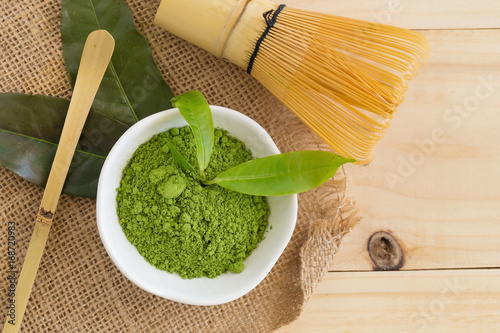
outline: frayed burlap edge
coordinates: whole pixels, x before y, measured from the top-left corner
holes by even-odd
[[[323,218],[313,221],[310,227],[308,238],[300,250],[301,266],[301,282],[304,295],[305,304],[318,284],[331,266],[336,255],[342,239],[359,221],[359,213],[352,198],[348,196],[349,190],[349,181],[343,169],[340,178],[338,173],[336,178],[329,181],[330,189],[334,189],[329,194],[325,193],[319,198],[318,204],[326,214]],[[336,202],[337,206],[332,209],[331,202]]]

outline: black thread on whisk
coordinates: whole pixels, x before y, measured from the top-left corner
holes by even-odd
[[[276,22],[279,14],[283,9],[287,5],[282,4],[275,10],[270,10],[262,14],[266,22],[267,26],[260,38],[258,40],[256,44],[253,52],[248,63],[247,69],[247,73],[250,74],[256,57],[259,51],[259,48],[269,32]]]

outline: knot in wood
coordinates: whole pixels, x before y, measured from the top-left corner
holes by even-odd
[[[385,231],[380,231],[373,234],[368,241],[368,251],[371,259],[375,265],[374,270],[399,270],[404,264],[402,249],[397,240],[393,235]]]

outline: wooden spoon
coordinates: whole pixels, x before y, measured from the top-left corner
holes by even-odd
[[[15,332],[19,330],[36,274],[46,242],[60,195],[63,187],[70,164],[89,111],[112,55],[114,48],[114,39],[106,30],[98,30],[91,33],[86,40],[72,97],[55,157],[53,162],[35,223],[35,227],[32,235],[17,286],[14,299],[15,309],[14,318],[8,314],[3,333]]]

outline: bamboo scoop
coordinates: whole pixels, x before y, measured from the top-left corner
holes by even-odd
[[[89,35],[85,44],[73,93],[56,154],[50,172],[41,203],[35,222],[35,226],[18,282],[15,295],[15,320],[8,315],[3,331],[4,333],[15,332],[19,330],[36,274],[46,242],[57,205],[75,149],[88,114],[113,52],[114,48],[114,39],[106,30],[96,30]]]

